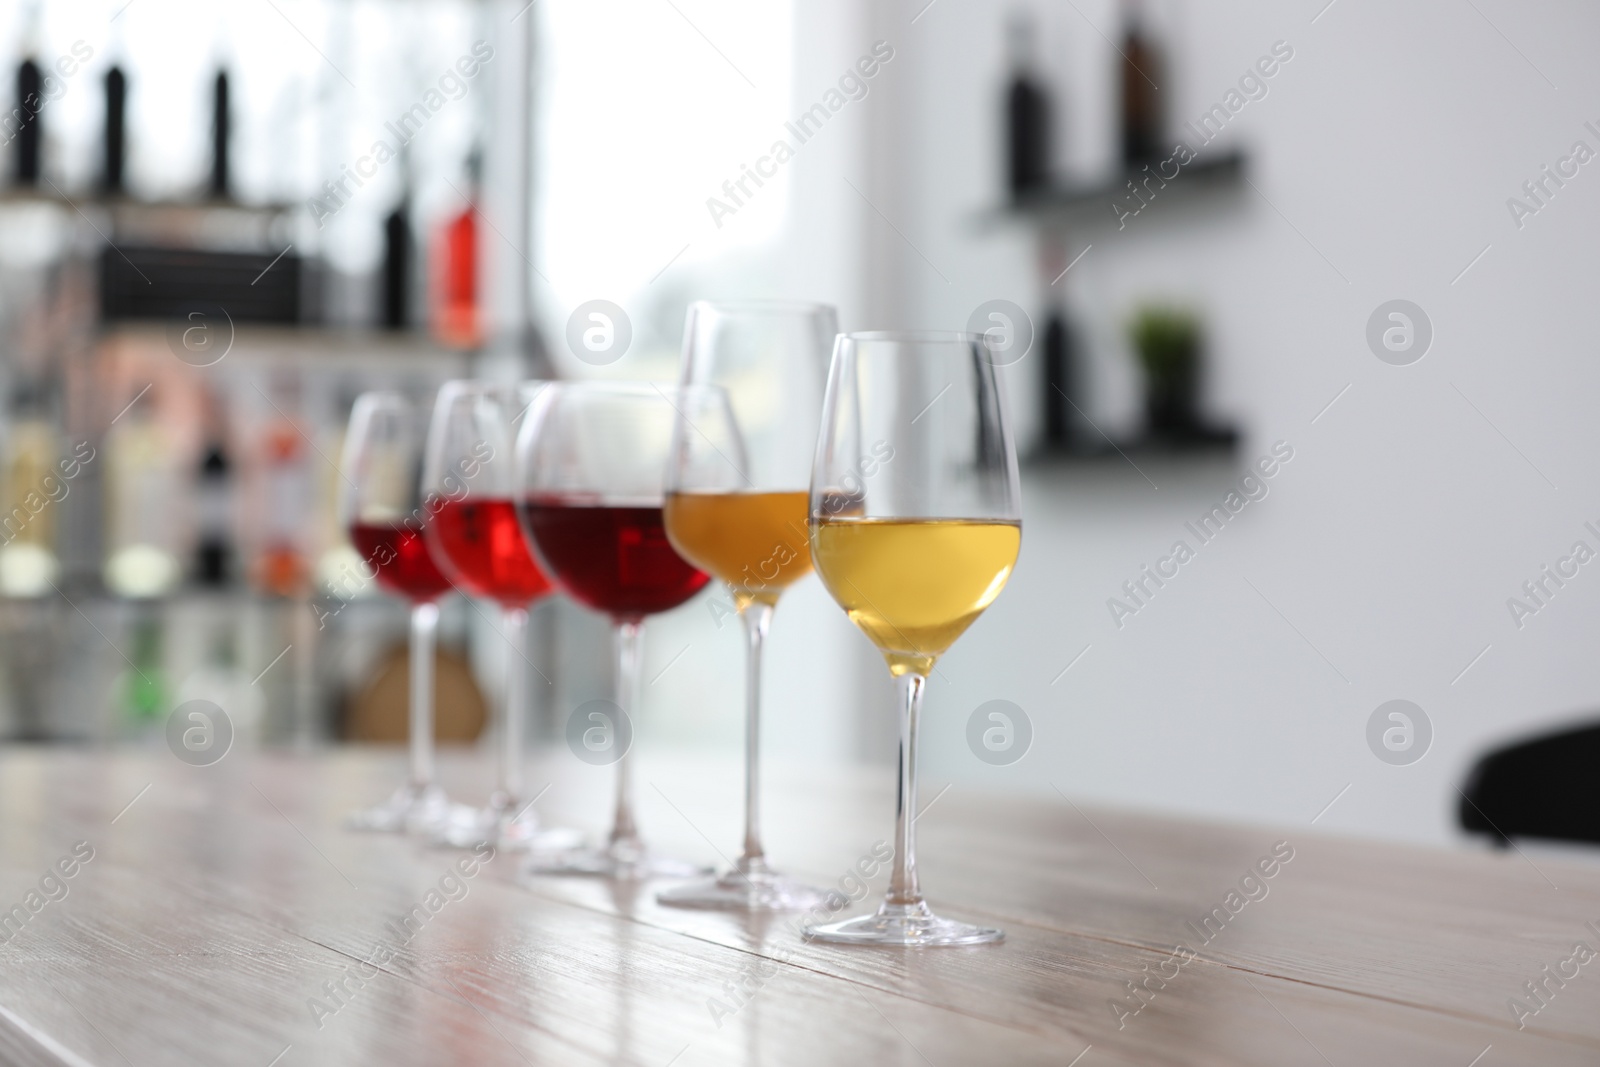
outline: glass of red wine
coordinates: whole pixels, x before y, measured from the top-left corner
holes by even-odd
[[[508,645],[506,684],[498,732],[500,755],[497,784],[485,808],[464,808],[440,832],[442,842],[466,848],[486,841],[501,850],[524,851],[572,847],[582,839],[575,830],[543,829],[532,810],[532,796],[526,792],[523,770],[528,673],[533,666],[525,650],[529,605],[556,590],[535,559],[520,528],[514,504],[516,427],[545,383],[504,384],[459,380],[445,383],[437,397],[429,430],[422,481],[425,499],[437,501],[437,512],[425,528],[425,540],[440,568],[464,594],[496,602],[501,612],[501,633]]]
[[[437,600],[452,588],[449,578],[437,567],[422,533],[432,515],[420,492],[419,478],[426,425],[424,413],[398,393],[370,392],[360,395],[353,406],[341,461],[341,513],[354,546],[363,558],[363,570],[384,589],[411,602],[409,662],[410,678],[409,724],[410,780],[381,805],[352,814],[347,825],[360,830],[433,834],[454,814],[454,807],[434,780],[434,659],[439,610]]]
[[[616,638],[615,702],[589,701],[575,710],[568,727],[568,742],[586,763],[617,763],[615,819],[606,845],[534,857],[525,869],[531,873],[601,875],[625,880],[703,874],[708,869],[651,852],[639,834],[632,801],[629,751],[640,706],[639,676],[645,618],[682,605],[708,583],[709,576],[680,557],[665,535],[663,514],[665,478],[676,410],[692,402],[686,390],[630,382],[561,382],[541,389],[518,435],[519,517],[542,563],[572,599],[611,618]]]

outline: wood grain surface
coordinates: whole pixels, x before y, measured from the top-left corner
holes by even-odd
[[[924,888],[939,911],[1005,927],[1003,945],[913,952],[803,943],[791,918],[759,919],[661,908],[650,885],[522,876],[512,854],[460,865],[471,854],[339,829],[344,812],[386,794],[403,770],[396,753],[357,750],[262,757],[238,750],[210,768],[187,767],[163,749],[118,753],[19,748],[0,750],[0,1056],[4,1064],[641,1064],[970,1064],[1443,1065],[1600,1064],[1600,958],[1559,973],[1579,941],[1600,951],[1600,865],[1533,852],[1454,852],[1329,838],[1310,825],[1224,826],[1100,809],[1065,799],[1004,796],[930,783],[918,825]],[[835,774],[777,766],[769,776],[766,819],[770,858],[786,870],[875,905],[887,872],[862,887],[856,865],[890,834],[890,774],[880,769]],[[720,865],[739,839],[739,767],[732,761],[644,755],[637,777],[645,834],[663,849]],[[530,767],[545,821],[599,830],[606,822],[611,770],[553,756]],[[491,779],[488,759],[456,754],[441,761],[446,783],[460,799],[481,800]]]

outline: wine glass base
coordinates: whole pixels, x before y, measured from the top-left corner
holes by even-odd
[[[602,877],[622,881],[632,881],[664,877],[678,878],[693,877],[710,873],[711,868],[654,853],[641,845],[614,844],[603,847],[587,847],[531,856],[521,867],[523,875],[556,875]]]
[[[571,849],[581,845],[583,837],[581,831],[569,828],[547,828],[543,827],[529,804],[499,795],[483,808],[463,808],[442,825],[435,839],[437,844],[463,848],[472,848],[483,843],[491,844],[497,851],[520,852],[547,852]]]
[[[346,820],[346,828],[366,832],[412,833],[426,835],[435,833],[464,810],[471,810],[449,800],[442,788],[435,784],[423,785],[408,784],[397,789],[388,800],[376,806],[351,813]]]
[[[803,933],[807,939],[832,943],[918,947],[974,945],[1002,941],[1004,931],[941,918],[931,912],[925,902],[910,905],[882,904],[875,914],[837,922],[806,926]]]
[[[713,880],[699,881],[660,892],[655,899],[662,905],[681,908],[751,912],[801,912],[822,906],[828,898],[827,892],[766,869],[763,863],[760,869],[748,870],[734,869]]]

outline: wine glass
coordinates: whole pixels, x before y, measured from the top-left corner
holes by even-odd
[[[529,873],[596,874],[622,879],[701,874],[705,868],[652,853],[638,832],[632,803],[629,750],[640,703],[639,675],[645,618],[683,604],[706,584],[709,576],[680,557],[664,535],[663,484],[674,418],[680,407],[691,411],[708,402],[706,390],[690,392],[644,383],[608,382],[563,382],[547,385],[537,396],[518,436],[518,512],[524,530],[546,570],[574,600],[609,616],[615,630],[618,662],[614,705],[590,709],[583,721],[593,723],[582,735],[594,762],[617,762],[616,811],[607,845],[533,857],[524,868]]]
[[[708,399],[701,412],[681,412],[675,428],[665,513],[667,535],[682,556],[727,583],[743,625],[747,647],[746,687],[745,826],[743,849],[732,869],[716,879],[676,887],[658,894],[659,902],[672,906],[757,911],[805,911],[823,902],[826,893],[776,873],[766,860],[760,833],[759,740],[762,649],[774,610],[783,590],[812,571],[807,526],[810,469],[816,443],[827,354],[838,327],[831,306],[763,301],[728,304],[697,302],[690,307],[685,328],[681,380],[685,386],[716,384],[726,388],[727,404]],[[717,441],[741,440],[743,448],[721,450]]]
[[[523,729],[528,710],[525,686],[529,663],[525,651],[529,604],[551,593],[555,587],[538,565],[521,532],[515,510],[515,428],[544,383],[503,384],[460,380],[445,383],[437,396],[428,435],[422,483],[426,498],[438,502],[437,512],[425,528],[425,538],[437,564],[459,589],[473,596],[495,601],[501,609],[501,632],[510,647],[503,707],[500,714],[498,783],[486,807],[464,810],[440,831],[442,842],[468,848],[486,840],[497,848],[518,851],[571,847],[581,839],[575,830],[542,830],[525,790]]]
[[[420,470],[425,431],[424,414],[398,393],[370,392],[360,395],[353,406],[341,461],[341,516],[368,574],[374,574],[380,586],[410,600],[410,781],[379,806],[354,813],[347,822],[352,829],[393,832],[434,833],[454,812],[454,807],[434,780],[434,657],[439,608],[436,600],[452,588],[449,579],[439,570],[425,544],[422,531],[431,519],[427,504],[420,494]]]
[[[886,899],[874,915],[805,927],[806,937],[835,942],[911,946],[964,945],[1001,940],[1003,932],[937,917],[921,895],[915,864],[916,748],[919,714],[927,678],[938,659],[998,595],[1016,563],[1021,533],[1018,477],[1015,453],[987,339],[983,335],[932,333],[863,333],[838,336],[834,347],[810,492],[810,536],[815,568],[828,591],[883,655],[897,685],[900,708],[899,768],[893,866]]]

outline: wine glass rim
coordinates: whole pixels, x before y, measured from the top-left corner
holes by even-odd
[[[840,337],[851,342],[880,342],[926,344],[984,344],[987,337],[983,334],[955,331],[914,330],[876,330],[841,333]]]
[[[471,394],[482,394],[544,386],[556,383],[546,379],[519,379],[512,381],[497,381],[478,378],[459,378],[445,381],[439,388],[440,395]]]
[[[632,379],[566,379],[545,383],[553,389],[564,392],[580,392],[626,396],[647,396],[670,400],[677,394],[697,392],[726,393],[723,386],[712,383],[691,383],[685,384]]]
[[[393,407],[410,409],[416,406],[411,399],[399,390],[386,388],[363,391],[356,395],[351,404],[352,413],[362,408]]]
[[[780,298],[736,298],[732,299],[702,299],[691,302],[691,310],[704,309],[716,312],[731,312],[776,314],[795,311],[836,313],[834,306],[823,302]]]

